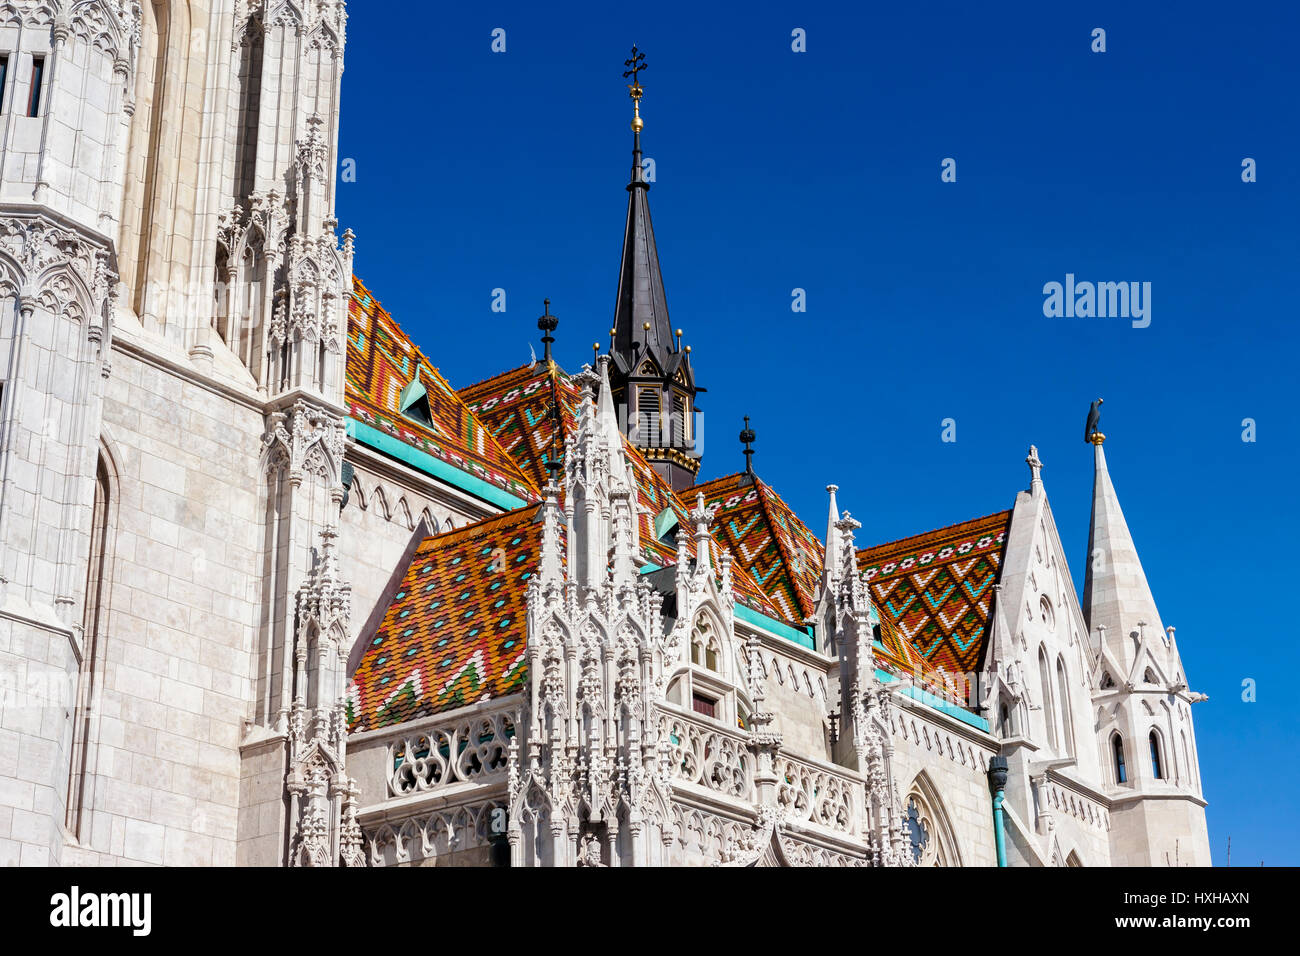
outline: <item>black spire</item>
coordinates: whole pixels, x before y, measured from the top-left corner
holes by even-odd
[[[643,54],[634,46],[624,76],[634,78],[629,90],[634,103],[634,116],[631,126],[634,136],[632,166],[627,190],[629,199],[622,253],[616,310],[613,352],[630,371],[647,352],[652,356],[660,370],[666,369],[674,347],[663,282],[648,202],[649,182],[645,180],[640,137],[644,124],[639,114],[639,101],[643,92],[636,75],[646,68]]]
[[[634,45],[624,76],[634,81],[627,87],[634,104],[632,169],[627,189],[629,195],[615,313],[610,345],[612,393],[628,436],[660,475],[679,491],[691,486],[701,464],[696,436],[696,394],[704,390],[696,386],[691,365],[691,348],[680,344],[680,329],[674,342],[647,196],[650,184],[644,176],[640,138],[644,125],[638,109],[643,93],[638,73],[646,68],[643,55]]]

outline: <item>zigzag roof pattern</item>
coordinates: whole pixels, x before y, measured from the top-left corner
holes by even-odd
[[[691,491],[702,493],[714,516],[713,535],[731,551],[769,597],[781,608],[788,621],[803,621],[815,615],[824,567],[824,545],[770,485],[742,472],[695,486]],[[923,684],[934,683],[933,668],[907,640],[890,617],[877,611],[872,615],[880,627],[874,652],[878,664],[898,675],[906,675]]]
[[[356,278],[349,308],[347,343],[345,400],[350,416],[527,502],[540,500],[540,488],[496,439],[360,280]],[[417,375],[427,397],[431,421],[426,424],[402,413],[400,396]]]
[[[576,431],[582,391],[576,380],[557,365],[539,362],[534,366],[522,366],[463,389],[459,392],[469,409],[489,428],[496,439],[541,488],[547,480],[546,467],[554,445],[562,462],[564,438]],[[677,526],[689,529],[688,507],[624,435],[623,446],[638,488],[639,535],[644,561],[662,568],[676,563],[676,543],[670,534],[663,541],[656,529],[656,517],[670,509]],[[803,617],[792,617],[774,602],[741,563],[733,563],[733,585],[739,602],[774,619],[798,624]],[[548,415],[553,387],[561,409],[559,440],[555,441],[555,420]],[[713,567],[718,568],[722,544],[714,526]]]
[[[530,505],[465,527],[425,538],[415,551],[383,617],[351,677],[345,705],[348,730],[353,733],[406,721],[521,690],[526,682],[526,601],[528,582],[540,565],[541,523],[533,521],[540,506]]]
[[[993,588],[1000,576],[1012,514],[1009,510],[858,551],[857,561],[883,622],[888,619],[923,658],[927,669],[959,674],[975,672],[981,662],[990,631],[990,611]]]
[[[713,535],[724,543],[765,593],[781,610],[785,620],[799,622],[813,616],[823,570],[823,545],[774,490],[760,479],[744,472],[698,484],[692,491],[703,494],[707,505],[714,515]]]

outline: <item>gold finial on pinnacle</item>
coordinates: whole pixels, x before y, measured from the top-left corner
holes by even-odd
[[[1100,432],[1094,432],[1089,438],[1088,440],[1095,445],[1099,446],[1104,443],[1106,436]]]
[[[634,43],[631,52],[631,58],[625,61],[625,66],[630,67],[623,74],[624,78],[632,77],[633,83],[628,86],[630,98],[634,101],[634,117],[631,124],[632,131],[639,134],[645,126],[639,114],[639,101],[643,94],[643,89],[639,82],[638,72],[647,68],[644,53],[639,52],[637,47]]]

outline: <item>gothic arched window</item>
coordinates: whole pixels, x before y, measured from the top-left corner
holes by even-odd
[[[1153,729],[1149,735],[1149,743],[1153,775],[1154,779],[1164,779],[1165,776],[1161,758],[1161,751],[1159,735],[1157,731]]]
[[[697,622],[693,631],[691,641],[691,662],[715,672],[720,672],[721,646],[710,622],[705,618],[701,617]]]
[[[1057,742],[1050,666],[1045,652],[1040,646],[1039,657],[1040,679],[1042,698],[1041,702],[1046,726],[1047,741],[1055,749]]]
[[[677,447],[686,447],[688,443],[690,420],[686,396],[683,392],[674,391],[672,397],[672,444]]]
[[[1114,733],[1111,739],[1115,776],[1116,783],[1121,784],[1127,783],[1127,777],[1122,736],[1118,733]]]
[[[1063,659],[1058,656],[1057,669],[1062,746],[1062,752],[1073,754],[1075,746],[1073,736],[1067,675]]]
[[[913,861],[919,866],[961,866],[951,828],[926,777],[922,774],[913,788],[905,804],[904,823],[909,836]]]
[[[914,862],[919,864],[930,842],[929,832],[921,818],[915,799],[911,799],[908,805],[906,820]]]
[[[637,389],[637,400],[636,441],[643,446],[657,443],[659,439],[660,417],[661,412],[660,389],[657,385],[641,386]]]

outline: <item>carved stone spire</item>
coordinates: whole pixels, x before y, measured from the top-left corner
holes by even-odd
[[[828,592],[838,578],[840,551],[837,525],[839,518],[837,499],[838,486],[831,484],[826,487],[829,497],[829,506],[823,558],[823,588]]]
[[[1093,440],[1095,469],[1092,508],[1082,608],[1090,632],[1095,632],[1100,625],[1106,627],[1118,658],[1126,666],[1133,660],[1134,650],[1131,635],[1140,634],[1139,623],[1145,624],[1157,634],[1164,631],[1152,593],[1109,474],[1102,440]]]

